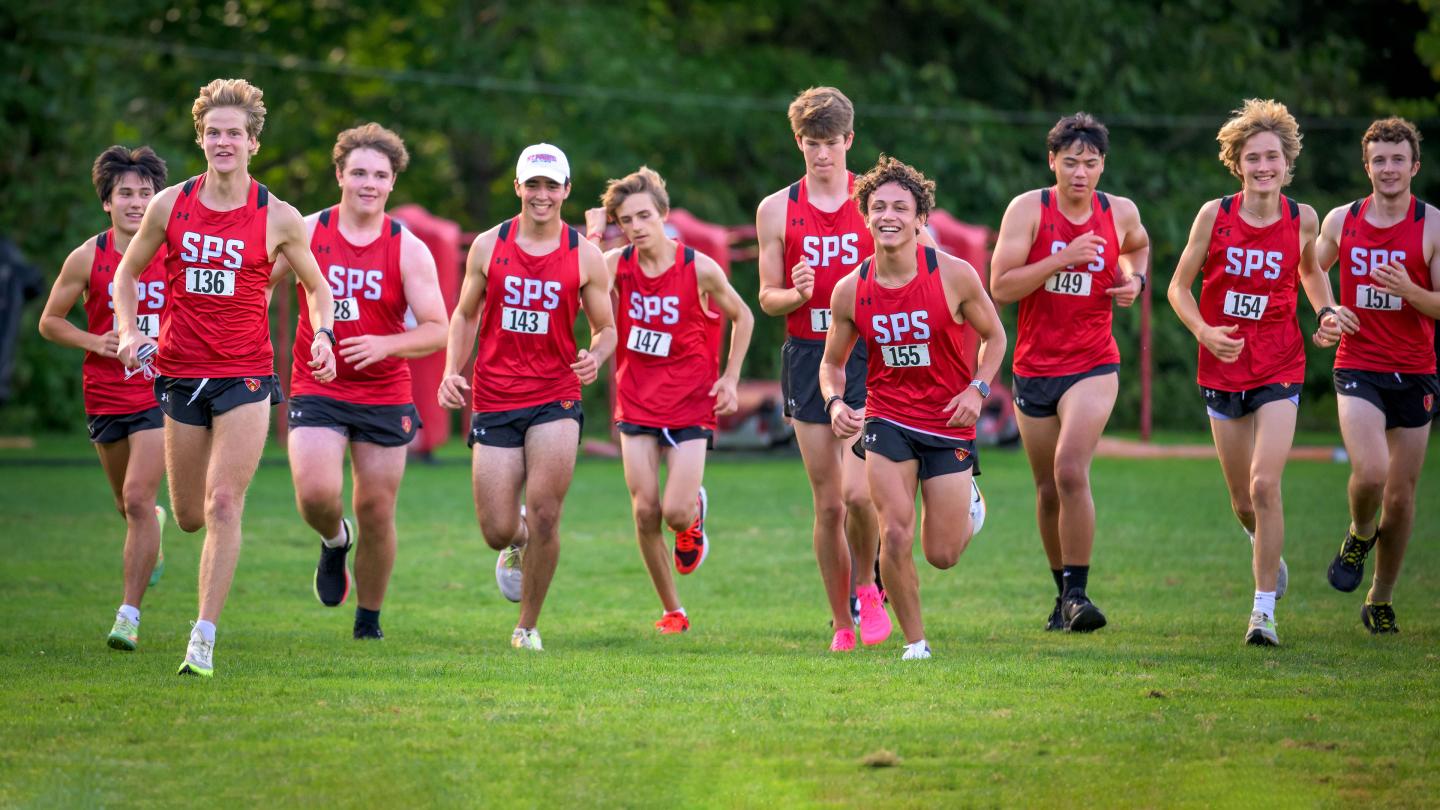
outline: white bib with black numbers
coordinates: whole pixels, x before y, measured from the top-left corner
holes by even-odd
[[[549,330],[550,313],[543,310],[532,310],[508,307],[503,307],[501,328],[507,331],[524,334],[547,334]]]

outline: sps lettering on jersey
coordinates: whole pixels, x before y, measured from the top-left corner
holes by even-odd
[[[340,265],[330,265],[326,273],[334,299],[352,298],[361,292],[366,300],[379,301],[382,296],[381,283],[383,279],[383,270],[366,270],[344,267]]]
[[[560,281],[545,281],[510,275],[503,279],[504,289],[503,302],[508,305],[530,308],[538,303],[545,310],[555,310],[559,308],[562,285]]]
[[[801,244],[804,261],[813,267],[818,268],[828,267],[834,259],[845,265],[854,265],[860,261],[858,242],[859,236],[853,232],[841,235],[805,235]]]
[[[678,324],[679,320],[679,296],[663,296],[643,295],[636,291],[632,291],[630,296],[628,317],[647,323],[654,323],[658,317],[660,323],[668,325]]]
[[[147,283],[143,282],[137,282],[137,310],[158,310],[163,308],[166,300],[165,291],[166,284],[164,280],[158,280]],[[107,283],[107,308],[114,310],[114,281]]]
[[[928,322],[928,312],[924,310],[910,312],[901,312],[886,314],[876,314],[872,316],[872,326],[876,333],[876,343],[883,344],[907,340],[928,340],[932,334]]]
[[[1279,251],[1264,251],[1233,246],[1227,248],[1225,272],[1249,278],[1255,270],[1264,270],[1263,274],[1266,279],[1274,280],[1280,276],[1283,254]]]
[[[224,267],[233,270],[239,270],[242,265],[242,254],[245,248],[244,241],[237,239],[228,239],[186,231],[181,240],[181,259],[185,262],[209,265],[216,260]]]
[[[1407,258],[1407,251],[1401,250],[1369,249],[1355,245],[1351,250],[1351,274],[1358,276],[1367,276],[1375,269],[1386,265],[1392,262],[1403,264]]]
[[[1105,245],[1101,244],[1096,246],[1097,257],[1083,269],[1093,272],[1098,272],[1104,269],[1105,264],[1103,252]],[[1049,252],[1053,255],[1062,251],[1068,246],[1068,242],[1061,240],[1052,240]],[[1075,270],[1075,265],[1067,265],[1066,269]]]

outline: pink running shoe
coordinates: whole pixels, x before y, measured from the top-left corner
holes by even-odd
[[[866,645],[874,645],[884,642],[892,632],[892,621],[885,607],[882,594],[875,584],[857,588],[856,596],[860,604],[860,639]]]
[[[836,630],[830,647],[830,651],[835,652],[846,652],[855,650],[856,640],[853,629],[843,628]]]

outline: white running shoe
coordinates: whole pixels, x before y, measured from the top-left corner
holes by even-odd
[[[902,660],[923,660],[931,658],[931,651],[926,641],[923,639],[912,644],[907,644],[902,655]]]
[[[1260,646],[1279,646],[1278,636],[1276,630],[1276,624],[1273,618],[1260,611],[1252,611],[1245,639],[1246,644]]]
[[[181,675],[190,674],[208,678],[213,677],[213,652],[214,642],[206,640],[200,629],[192,627],[185,659],[177,673]]]
[[[979,533],[984,524],[987,512],[985,499],[972,475],[972,495],[969,512],[972,523],[972,537]]]
[[[512,602],[518,603],[521,599],[523,579],[522,567],[523,563],[524,548],[512,545],[500,552],[495,569],[495,576],[498,588],[503,597]]]
[[[1275,592],[1277,600],[1284,596],[1288,587],[1288,567],[1283,557],[1281,557],[1279,563],[1276,588]],[[1247,533],[1253,550],[1255,542],[1254,536]]]
[[[523,629],[518,627],[512,632],[511,643],[512,648],[535,651],[543,651],[543,647],[538,629]]]

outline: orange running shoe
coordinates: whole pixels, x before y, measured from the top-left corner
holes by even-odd
[[[678,610],[671,612],[667,612],[663,614],[661,619],[654,624],[660,634],[677,634],[685,632],[689,629],[690,624],[686,614]]]
[[[853,629],[847,628],[836,630],[830,647],[830,651],[835,652],[846,652],[855,650],[856,638]]]
[[[676,533],[673,556],[677,572],[683,575],[693,573],[705,560],[708,555],[708,538],[705,532],[705,524],[708,507],[708,498],[705,488],[701,486],[697,495],[698,509],[698,517],[686,530]]]

